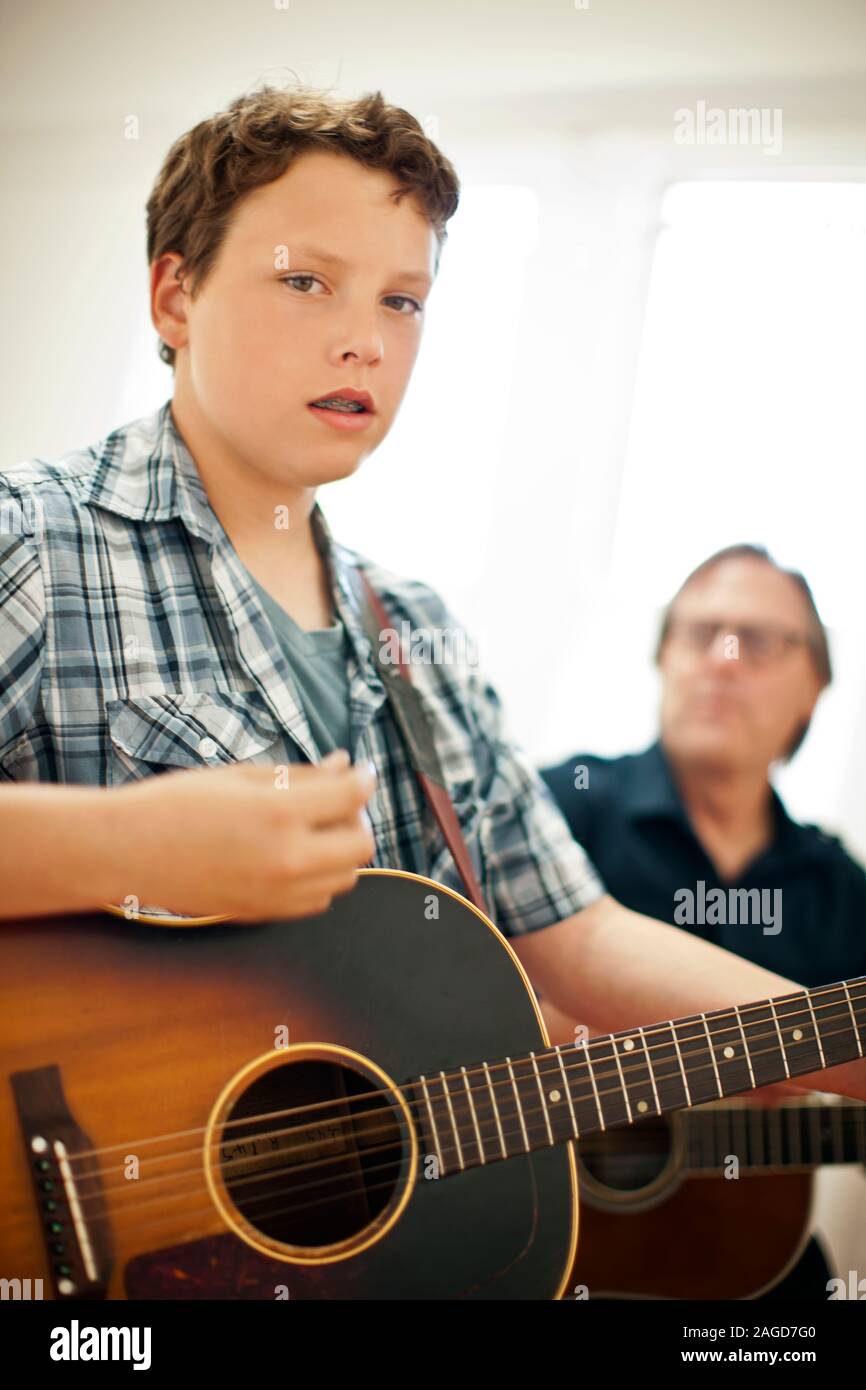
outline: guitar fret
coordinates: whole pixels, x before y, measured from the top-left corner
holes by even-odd
[[[718,1107],[713,1107],[705,1113],[706,1117],[703,1167],[711,1169],[718,1167]]]
[[[677,1044],[681,1065],[687,1066],[689,1077],[687,1088],[687,1097],[689,1105],[698,1105],[718,1098],[719,1090],[715,1074],[712,1046],[708,1038],[705,1019],[701,1014],[696,1016],[678,1020],[672,1027]]]
[[[786,1079],[790,1079],[790,1073],[787,1062],[782,1035],[777,1015],[771,1000],[769,1006],[772,1013],[773,1021],[778,1039],[779,1043],[780,1054],[783,1062]]]
[[[701,1151],[703,1132],[700,1122],[702,1118],[700,1111],[686,1112],[678,1118],[682,1124],[683,1142],[685,1147],[687,1167],[697,1169],[701,1167]]]
[[[730,1010],[723,1010],[706,1015],[706,1020],[712,1040],[712,1050],[716,1065],[716,1075],[720,1078],[724,1096],[749,1089],[749,1071],[742,1054],[742,1044],[736,1036],[737,1028],[730,1020]]]
[[[748,1166],[750,1159],[750,1148],[748,1124],[748,1113],[734,1106],[726,1105],[725,1110],[729,1136],[725,1157],[732,1155],[739,1158],[743,1166]]]
[[[471,1112],[479,1153],[481,1163],[484,1165],[487,1161],[483,1145],[477,1116],[471,1088],[469,1084],[468,1076],[466,1067],[462,1065],[461,1070],[463,1075],[468,1104]]]
[[[724,1108],[717,1104],[713,1104],[710,1110],[712,1116],[711,1129],[711,1146],[706,1165],[709,1169],[718,1170],[721,1165],[724,1150],[723,1143],[723,1133],[725,1121]]]
[[[843,1130],[843,1150],[845,1163],[855,1163],[862,1162],[864,1157],[858,1134],[858,1124],[862,1117],[862,1103],[854,1101],[844,1101],[841,1106]]]
[[[822,1069],[826,1067],[826,1063],[817,1021],[813,1007],[810,993],[807,992],[806,999],[815,1032],[815,1036],[820,1059],[820,1065]]]
[[[834,1161],[840,1163],[844,1162],[845,1158],[844,1139],[842,1127],[842,1107],[836,1103],[829,1106],[830,1112],[830,1124],[832,1152]]]
[[[784,1165],[784,1155],[782,1121],[782,1115],[777,1111],[766,1111],[769,1141],[768,1148],[768,1160],[771,1165],[778,1167]],[[775,1160],[773,1156],[774,1146],[776,1151]]]
[[[547,1103],[538,1069],[534,1052],[529,1052],[531,1057],[543,1110],[547,1132],[549,1137],[551,1147],[554,1143],[554,1138],[551,1126]]]
[[[512,1065],[511,1058],[507,1056],[506,1060],[513,1087],[517,1111],[524,1140],[526,1152],[530,1152],[530,1146],[524,1118],[523,1111]]]
[[[419,1079],[421,1084],[430,1122],[430,1131],[434,1146],[437,1160],[439,1174],[443,1176],[446,1170],[442,1154],[441,1147],[426,1078],[422,1075]]]
[[[791,1106],[788,1112],[789,1144],[789,1158],[791,1163],[796,1166],[800,1166],[802,1162],[802,1107]],[[794,1139],[796,1139],[796,1158],[794,1152]]]
[[[458,1162],[461,1172],[465,1167],[462,1148],[450,1096],[444,1071],[440,1071],[441,1082],[444,1096],[447,1106],[452,1129],[454,1133]]]
[[[852,982],[859,987],[853,997],[845,983],[823,988],[817,991],[819,1001],[817,1009],[812,1008],[811,991],[807,995],[815,1029],[822,1066],[832,1066],[849,1058],[851,1054],[850,1044],[851,1036],[859,1053],[862,1044],[857,1014],[863,1019],[862,1027],[866,1027],[866,996],[863,992],[863,980]]]
[[[811,1166],[819,1166],[822,1154],[822,1139],[819,1107],[813,1103],[810,1107],[810,1117],[811,1123],[810,1127],[812,1146]]]
[[[602,1110],[594,1073],[589,1042],[577,1042],[563,1051],[569,1082],[568,1088],[575,1127],[581,1137],[605,1128],[605,1116]]]
[[[732,1139],[732,1151],[740,1155],[741,1166],[748,1168],[754,1163],[754,1152],[751,1144],[750,1113],[744,1105],[739,1107],[730,1107]],[[738,1142],[735,1137],[736,1130],[738,1123],[741,1130],[741,1137]]]
[[[682,1121],[687,1133],[692,1135],[691,1149],[693,1154],[692,1164],[697,1169],[704,1169],[708,1166],[707,1157],[710,1146],[709,1138],[712,1122],[712,1117],[709,1111],[697,1110],[693,1112],[683,1112]]]
[[[813,1026],[804,1012],[802,1001],[803,994],[778,1000],[776,1004],[782,1035],[784,1052],[791,1066],[791,1074],[797,1076],[818,1068],[820,1056],[813,1033]],[[771,1079],[781,1079],[781,1075]]]
[[[505,1143],[497,1101],[487,1062],[485,1060],[483,1067],[487,1081],[488,1088],[490,1092],[492,1109],[498,1133],[503,1159],[508,1157]]]
[[[848,1009],[851,1017],[855,1039],[857,1043],[858,1053],[859,1057],[863,1059],[864,1053],[860,1037],[859,1029],[847,983],[843,982],[842,987],[844,990]]]
[[[592,1064],[592,1060],[587,1046],[586,1055],[587,1071],[591,1082],[598,1114],[600,1126],[603,1133],[605,1129],[605,1124]]]
[[[763,1110],[757,1106],[750,1106],[751,1131],[754,1137],[752,1161],[752,1166],[763,1166],[764,1160]]]
[[[636,1033],[631,1032],[621,1040],[616,1051],[628,1060],[625,1069],[626,1077],[627,1099],[630,1109],[635,1109],[638,1118],[648,1117],[653,1111],[658,1114],[660,1109],[650,1056],[643,1030],[639,1028]]]
[[[718,1092],[718,1097],[721,1098],[724,1094],[719,1074],[711,1037],[707,1023],[706,1014],[701,1012],[700,1016],[707,1039],[709,1054],[711,1059]]]
[[[556,1054],[563,1080],[564,1089],[571,1118],[575,1138],[579,1138],[579,1131],[572,1100],[571,1092],[561,1054],[559,1044],[553,1049]]]
[[[760,1087],[779,1079],[781,1070],[787,1074],[787,1067],[780,1029],[769,1001],[748,1006],[747,1012],[737,1011],[749,1063],[749,1071],[754,1087]]]
[[[733,1008],[743,1043],[744,1053],[745,1055],[752,1087],[754,1088],[756,1084],[747,1042],[739,1010],[735,1004]]]
[[[652,1073],[655,1083],[655,1095],[658,1113],[681,1108],[688,1105],[687,1089],[676,1047],[673,1028],[669,1025],[656,1025],[643,1034],[646,1050],[651,1059]]]
[[[412,1080],[414,1116],[424,1157],[435,1158],[440,1175],[450,1174],[636,1122],[649,1115],[706,1105],[746,1091],[815,1072],[866,1055],[866,975],[850,981],[611,1034],[565,1050],[559,1046]],[[713,1169],[730,1153],[746,1166],[773,1168],[852,1162],[866,1158],[866,1106],[805,1106],[780,1110],[719,1104],[700,1117],[675,1121],[691,1166]]]
[[[679,1065],[682,1075],[687,1106],[692,1106],[692,1101],[687,1080],[674,1024],[671,1019],[668,1022],[671,1031]]]
[[[550,1074],[547,1068],[547,1054],[531,1052],[524,1058],[515,1059],[514,1066],[522,1101],[529,1140],[530,1151],[557,1142],[557,1137],[567,1137],[567,1130],[560,1136],[552,1123],[552,1115],[543,1079]],[[544,1070],[539,1070],[538,1062],[544,1064]]]
[[[661,1105],[659,1099],[650,1049],[647,1044],[643,1027],[639,1027],[638,1032],[640,1033],[644,1055],[646,1059],[648,1072],[651,1083],[657,1116],[661,1114]]]
[[[633,1123],[633,1117],[624,1075],[623,1072],[616,1043],[614,1043],[612,1047],[614,1059],[615,1059],[626,1108],[627,1116],[629,1124]]]

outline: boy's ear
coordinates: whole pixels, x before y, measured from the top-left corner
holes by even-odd
[[[188,344],[188,326],[186,308],[188,294],[184,277],[178,278],[178,273],[183,264],[182,257],[177,253],[165,253],[150,265],[151,316],[154,327],[164,343],[175,350]]]

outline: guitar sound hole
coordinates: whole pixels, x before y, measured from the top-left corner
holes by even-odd
[[[653,1118],[636,1122],[630,1129],[613,1130],[588,1137],[576,1145],[581,1166],[597,1184],[619,1192],[637,1192],[653,1183],[663,1171],[671,1156],[672,1138],[669,1124],[663,1119]]]
[[[226,1116],[219,1147],[220,1170],[230,1199],[248,1223],[268,1238],[289,1246],[313,1249],[350,1239],[379,1217],[391,1200],[402,1176],[405,1148],[399,1114],[388,1093],[366,1075],[330,1060],[304,1059],[274,1067],[258,1077],[237,1099]]]

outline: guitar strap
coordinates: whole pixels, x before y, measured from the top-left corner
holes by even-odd
[[[398,646],[398,664],[385,663],[380,650],[383,630],[396,628],[379,596],[364,573],[355,566],[347,564],[344,569],[349,575],[358,603],[362,624],[371,644],[373,658],[387,694],[396,719],[407,745],[411,762],[426,798],[461,876],[469,900],[489,918],[489,913],[448,791],[433,737],[430,720],[417,689],[412,683],[409,666],[403,660],[402,645]]]

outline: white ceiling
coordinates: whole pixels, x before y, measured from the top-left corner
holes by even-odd
[[[825,103],[816,94],[832,91],[836,118],[862,117],[866,80],[866,3],[861,0],[589,0],[585,10],[572,0],[237,0],[33,0],[14,7],[6,1],[0,55],[0,123],[18,133],[110,125],[130,113],[177,130],[264,78],[279,84],[299,78],[352,94],[378,86],[392,102],[470,120],[474,111],[507,125],[535,110],[541,120],[555,109],[559,121],[575,97],[583,98],[578,114],[590,119],[598,109],[651,101],[653,90],[682,86],[689,99],[702,94],[713,101],[715,86],[764,92],[767,106],[800,89],[819,115]]]

